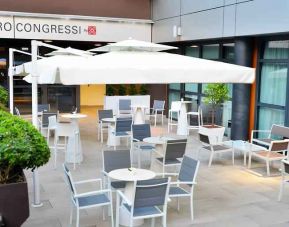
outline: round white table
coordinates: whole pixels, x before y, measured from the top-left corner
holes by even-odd
[[[134,124],[144,124],[145,122],[145,109],[149,107],[145,106],[146,105],[140,105],[134,104],[136,105],[131,105],[131,109],[132,107],[134,111],[133,110],[134,116]]]
[[[143,169],[131,168],[131,172],[129,169],[125,168],[126,169],[119,169],[109,172],[108,176],[112,179],[122,181],[126,181],[126,185],[125,187],[124,194],[128,200],[132,203],[134,202],[135,188],[135,183],[136,181],[153,179],[156,175],[155,172],[149,170]],[[121,206],[120,211],[120,224],[125,226],[129,226],[129,214],[124,206]],[[132,226],[137,226],[142,225],[144,221],[143,219],[138,219],[140,220],[134,220],[134,225]]]
[[[84,118],[88,116],[84,114],[80,114],[76,113],[77,114],[62,114],[61,117],[70,119],[73,126],[74,130],[79,132],[79,148],[77,152],[76,151],[76,156],[74,160],[74,154],[76,148],[75,145],[75,136],[72,136],[68,138],[67,148],[66,157],[66,162],[70,163],[74,163],[74,161],[77,163],[83,162],[81,161],[83,160],[82,149],[81,140],[79,127],[78,120]]]
[[[115,136],[113,133],[113,131],[111,127],[108,127],[108,131],[107,146],[119,146],[120,144],[120,138]],[[116,123],[116,119],[115,117],[113,118],[104,118],[103,117],[102,122],[109,123],[112,125]]]
[[[192,103],[191,101],[182,101],[184,100],[180,101],[181,104],[179,117],[178,122],[177,131],[177,135],[182,135],[187,136],[188,134],[188,128],[187,111],[187,104]]]

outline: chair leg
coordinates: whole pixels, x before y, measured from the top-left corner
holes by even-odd
[[[163,124],[163,116],[164,116],[162,111],[162,126]]]
[[[141,168],[141,164],[140,155],[140,150],[138,150],[138,168]]]
[[[154,227],[155,225],[155,218],[152,218],[151,221],[151,227]]]
[[[154,127],[155,126],[156,127],[157,116],[157,112],[154,117],[155,119]]]
[[[281,201],[283,195],[284,185],[284,176],[282,176],[280,187],[280,189],[278,197],[278,201]]]
[[[47,143],[49,147],[49,143],[50,133],[50,129],[48,127],[47,134]]]
[[[194,219],[194,214],[193,201],[193,191],[190,198],[191,199],[190,204],[191,218],[192,222]]]
[[[166,227],[167,225],[166,219],[166,215],[164,215],[162,219],[162,223],[163,227]]]
[[[177,207],[178,213],[180,210],[180,202],[178,197],[177,199]]]
[[[116,225],[114,226],[119,227],[119,212],[120,206],[119,208],[120,201],[118,193],[116,195]],[[112,215],[113,217],[113,214]]]
[[[249,170],[251,167],[251,161],[252,155],[250,151],[249,154],[248,166]]]
[[[270,176],[270,167],[269,160],[266,160],[267,174],[267,176]]]
[[[79,227],[79,210],[80,209],[76,208],[76,227]]]
[[[99,122],[97,126],[98,140],[100,140],[100,127]]]
[[[71,204],[70,213],[70,223],[69,221],[70,225],[72,225],[73,211],[73,204]]]
[[[114,222],[113,213],[113,209],[112,200],[110,205],[111,219],[111,226],[114,227]]]
[[[232,149],[232,165],[234,165],[234,149]]]
[[[212,161],[213,160],[214,152],[211,152],[211,153],[208,166],[211,167]]]

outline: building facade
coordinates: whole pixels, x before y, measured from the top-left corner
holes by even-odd
[[[222,115],[220,123],[227,127],[231,125],[231,134],[232,138],[238,138],[247,139],[249,131],[254,128],[263,129],[269,129],[273,123],[289,126],[288,72],[289,54],[289,2],[285,0],[201,0],[197,1],[183,0],[154,0],[153,4],[152,17],[154,21],[152,37],[153,42],[169,43],[180,47],[180,54],[214,60],[238,64],[256,68],[256,81],[252,86],[240,85],[228,85],[230,89],[231,100],[222,107]],[[191,84],[174,84],[168,86],[168,102],[182,97],[187,98],[193,98],[200,106],[205,85]]]

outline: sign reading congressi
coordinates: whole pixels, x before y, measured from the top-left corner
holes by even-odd
[[[117,41],[127,39],[130,37],[146,41],[150,41],[151,35],[151,25],[147,23],[119,22],[106,21],[78,20],[72,19],[68,20],[64,19],[44,18],[13,16],[15,17],[0,17],[0,38],[31,39],[40,39],[63,40],[90,41]]]

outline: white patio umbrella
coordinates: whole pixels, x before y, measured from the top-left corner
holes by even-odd
[[[94,55],[94,54],[88,51],[85,51],[69,47],[67,48],[59,49],[51,52],[51,53],[46,54],[46,56],[51,56],[62,55],[60,56],[66,55],[83,56],[85,57]]]
[[[164,84],[173,83],[253,83],[255,78],[255,70],[251,68],[225,63],[196,58],[175,54],[160,52],[132,51],[114,51],[91,57],[67,56],[55,56],[35,61],[35,73],[38,77],[38,84],[50,84],[59,83],[67,85],[96,84],[153,84],[160,83]],[[30,61],[21,66],[25,73],[32,74],[32,65]]]
[[[148,42],[137,40],[132,39],[128,39],[128,40],[121,41],[116,43],[112,43],[105,46],[100,47],[89,50],[90,51],[98,51],[102,52],[117,51],[145,51],[156,52],[161,51],[175,49],[179,49],[176,47]]]

